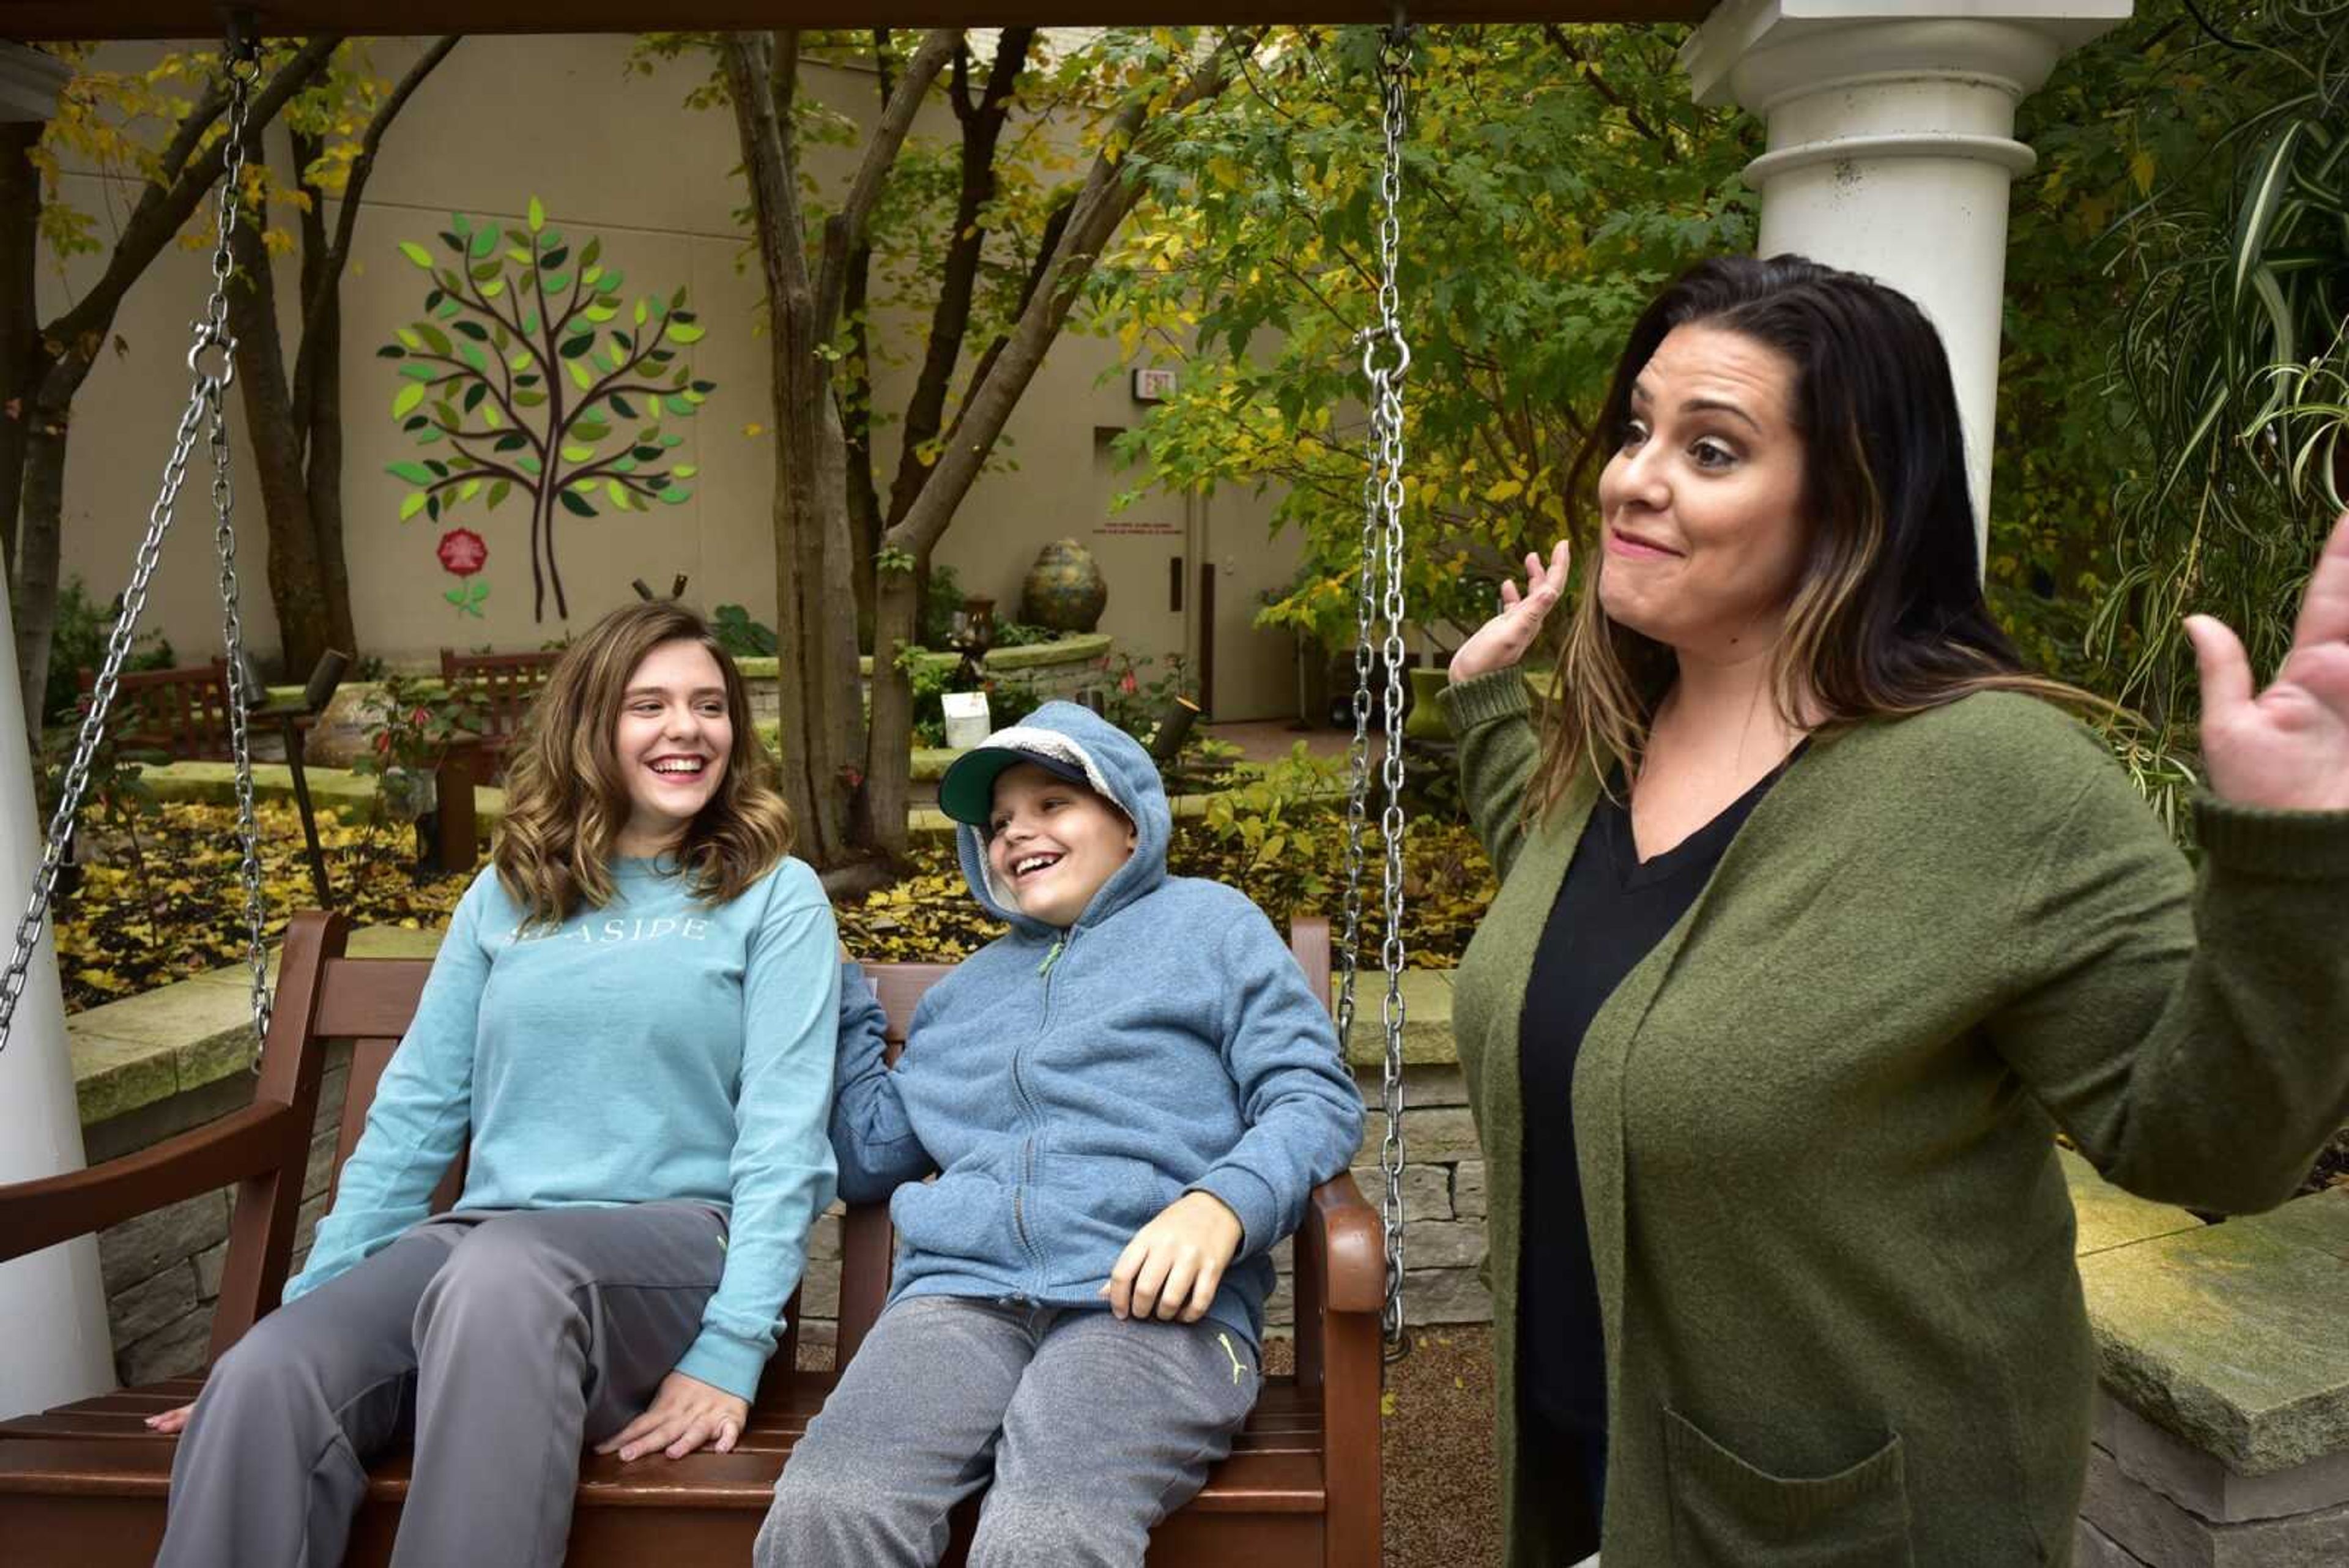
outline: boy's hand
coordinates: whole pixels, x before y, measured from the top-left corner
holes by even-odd
[[[1211,1193],[1196,1191],[1185,1194],[1134,1234],[1120,1256],[1102,1293],[1109,1298],[1113,1314],[1121,1320],[1135,1315],[1195,1324],[1203,1317],[1215,1298],[1223,1273],[1244,1237],[1244,1227],[1233,1211]]]
[[[712,1444],[719,1453],[731,1451],[747,1421],[749,1404],[739,1397],[674,1370],[663,1381],[651,1405],[620,1431],[595,1447],[598,1453],[616,1452],[625,1462],[660,1449],[671,1459],[680,1459],[704,1446]]]

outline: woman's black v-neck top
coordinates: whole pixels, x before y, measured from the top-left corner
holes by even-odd
[[[1520,1071],[1526,1125],[1523,1144],[1523,1232],[1519,1281],[1519,1387],[1535,1414],[1569,1432],[1604,1436],[1607,1397],[1602,1328],[1572,1130],[1572,1085],[1578,1054],[1589,1023],[1603,1003],[1692,905],[1746,818],[1788,764],[1784,762],[1704,826],[1644,864],[1638,856],[1626,791],[1619,773],[1595,803],[1539,940],[1520,1021]]]

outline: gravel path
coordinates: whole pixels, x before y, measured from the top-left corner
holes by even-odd
[[[1382,1437],[1386,1568],[1490,1568],[1501,1559],[1494,1449],[1491,1332],[1485,1326],[1440,1325],[1413,1332],[1412,1353],[1388,1369],[1392,1407]],[[1284,1372],[1292,1365],[1288,1343],[1277,1340],[1268,1342],[1267,1369]]]

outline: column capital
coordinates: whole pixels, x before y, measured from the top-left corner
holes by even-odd
[[[69,62],[17,43],[0,41],[0,121],[44,121],[53,117],[62,90],[74,73]]]
[[[2134,0],[1724,0],[1692,35],[1680,54],[1698,102],[1715,107],[1734,103],[1764,116],[1793,99],[1831,89],[1905,81],[1937,80],[1994,87],[2014,101],[2043,84],[2060,55],[2128,19]]]

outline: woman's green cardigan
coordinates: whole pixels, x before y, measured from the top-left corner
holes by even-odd
[[[1917,716],[1819,737],[1758,804],[1693,907],[1599,1009],[1580,1047],[1571,1108],[1610,1366],[1610,1447],[1602,1552],[1609,1568],[1982,1568],[2067,1563],[2087,1451],[2095,1363],[2054,1137],[2059,1126],[2107,1179],[2147,1197],[2234,1212],[2263,1210],[2290,1197],[2322,1142],[2349,1117],[2349,813],[2278,813],[2201,804],[2199,880],[2085,727],[2032,697],[1984,692]],[[1520,675],[1504,670],[1446,692],[1468,804],[1503,882],[1456,977],[1454,1028],[1487,1159],[1504,1512],[1511,1568],[1552,1568],[1544,1479],[1521,1470],[1515,1438],[1516,1285],[1522,1236],[1542,1223],[1519,1204],[1524,1137],[1565,1135],[1555,1108],[1520,1105],[1519,1016],[1537,942],[1596,792],[1587,782],[1536,825],[1521,810],[1538,752]]]

